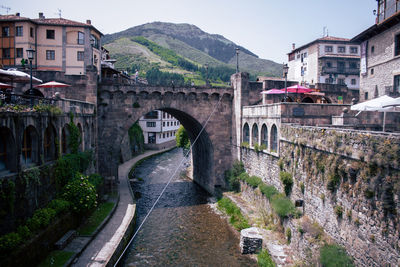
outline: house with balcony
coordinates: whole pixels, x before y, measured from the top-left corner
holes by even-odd
[[[163,111],[158,110],[154,110],[146,114],[139,119],[139,124],[143,131],[145,147],[149,149],[161,149],[169,147],[172,147],[176,145],[175,140],[175,134],[178,129],[181,123],[175,118],[169,114]]]
[[[101,68],[101,37],[103,34],[92,25],[90,19],[83,23],[61,18],[45,18],[44,14],[39,12],[39,17],[34,19],[20,16],[20,12],[13,15],[0,15],[0,22],[1,35],[0,40],[0,63],[3,68],[24,68],[28,63],[26,51],[29,47],[35,50],[35,55],[32,64],[34,70],[41,71],[55,71],[62,72],[67,75],[85,75],[87,66],[96,66],[99,75]]]
[[[311,87],[318,87],[318,84],[333,84],[345,86],[349,89],[359,89],[360,55],[360,48],[358,43],[353,42],[348,39],[329,36],[325,36],[297,48],[293,45],[293,49],[288,55],[288,80],[292,81],[296,81],[300,84]]]
[[[374,98],[379,96],[386,95],[393,97],[400,97],[400,2],[395,0],[381,0],[377,2],[376,23],[356,36],[350,41],[359,43],[361,48],[361,62],[360,85],[360,100],[366,100]]]

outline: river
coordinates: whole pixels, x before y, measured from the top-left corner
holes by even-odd
[[[189,179],[180,174],[186,167],[181,167],[146,221],[129,248],[123,262],[123,266],[257,266],[256,262],[248,256],[241,255],[239,248],[239,235],[233,231],[226,221],[213,211],[209,203],[210,195]],[[184,157],[181,149],[176,149],[157,156],[143,162],[135,171],[136,178],[140,181],[130,183],[137,198],[137,226],[139,226],[180,162]]]

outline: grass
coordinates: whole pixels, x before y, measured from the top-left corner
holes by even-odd
[[[229,199],[225,197],[224,197],[217,202],[218,206],[218,209],[226,213],[226,214],[230,216],[230,223],[239,231],[246,228],[249,228],[250,226],[248,222],[241,213],[240,209]]]
[[[258,254],[257,258],[258,262],[258,266],[263,267],[274,267],[276,266],[272,259],[267,250],[263,250]]]
[[[340,266],[347,267],[354,266],[352,259],[348,256],[344,248],[337,245],[324,245],[320,250],[320,263],[321,263],[323,267],[333,267]]]
[[[99,205],[96,210],[92,213],[88,219],[85,224],[78,229],[78,233],[81,235],[92,235],[97,228],[104,220],[110,213],[113,208],[115,204],[114,202],[106,202]]]
[[[65,251],[59,250],[55,250],[50,253],[45,260],[38,265],[38,267],[46,267],[50,266],[53,267],[64,266],[64,265],[74,254],[74,252]]]
[[[286,217],[295,213],[295,207],[294,205],[289,198],[286,197],[282,194],[277,194],[272,197],[272,199],[271,204],[274,211],[282,218]]]

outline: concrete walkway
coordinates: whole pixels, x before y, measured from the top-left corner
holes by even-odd
[[[140,160],[151,155],[163,152],[170,149],[163,149],[165,150],[148,151],[120,165],[118,170],[119,182],[118,188],[120,196],[118,206],[114,213],[103,229],[98,233],[83,251],[79,257],[75,260],[72,266],[104,266],[112,256],[132,219],[134,218],[135,208],[133,196],[132,197],[128,175],[130,170],[135,163]]]

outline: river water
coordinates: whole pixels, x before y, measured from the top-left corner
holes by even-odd
[[[256,266],[256,262],[247,256],[241,255],[239,248],[239,235],[230,228],[227,222],[218,215],[214,213],[209,203],[210,195],[190,180],[178,174],[186,167],[181,167],[150,215],[144,224],[129,248],[124,260],[123,266]],[[137,226],[139,226],[180,162],[184,157],[181,149],[176,149],[144,161],[135,172],[136,178],[140,180],[131,184],[137,198]]]

